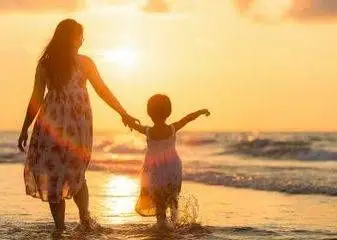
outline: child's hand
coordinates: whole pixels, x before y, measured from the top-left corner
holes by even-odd
[[[129,115],[126,115],[122,117],[122,120],[125,126],[130,128],[131,132],[134,129],[135,125],[140,124],[140,121],[137,119]]]
[[[208,117],[209,115],[210,117],[210,113],[208,109],[203,109],[199,111],[201,112],[200,113]]]

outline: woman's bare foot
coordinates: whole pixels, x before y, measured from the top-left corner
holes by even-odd
[[[52,239],[58,239],[62,236],[63,232],[67,229],[64,227],[62,228],[55,228],[53,232],[52,233]]]

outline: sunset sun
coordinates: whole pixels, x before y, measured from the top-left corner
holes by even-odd
[[[138,59],[137,60],[137,55],[135,51],[130,48],[126,47],[123,47],[115,49],[110,49],[103,51],[101,55],[102,55],[104,61],[113,63],[120,67],[121,68],[129,68],[134,67]]]

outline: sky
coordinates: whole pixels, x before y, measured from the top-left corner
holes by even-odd
[[[0,64],[1,68],[0,89],[0,130],[17,130],[21,128],[32,89],[37,60],[59,21],[65,18],[74,18],[84,25],[85,41],[80,53],[90,56],[95,62],[104,80],[130,114],[136,116],[146,125],[151,124],[146,112],[146,100],[155,93],[165,93],[172,99],[173,113],[168,122],[178,120],[185,115],[201,108],[209,108],[212,115],[208,118],[201,118],[189,125],[186,130],[201,131],[337,131],[337,75],[335,66],[337,54],[336,39],[337,1],[329,0],[169,0],[166,9],[157,4],[147,5],[146,0],[37,0],[33,2],[29,0],[12,1],[4,0],[0,2]],[[118,116],[99,98],[88,83],[94,116],[94,130],[120,130],[125,131]]]

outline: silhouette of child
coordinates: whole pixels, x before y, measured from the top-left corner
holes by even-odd
[[[152,127],[146,127],[134,122],[130,127],[147,136],[147,150],[142,170],[141,181],[141,192],[136,207],[136,212],[143,216],[156,216],[159,227],[168,227],[167,223],[166,210],[170,208],[172,224],[175,224],[177,219],[178,201],[178,197],[181,189],[182,177],[182,167],[181,160],[176,151],[176,132],[183,128],[187,124],[202,115],[210,116],[210,112],[206,109],[200,110],[188,115],[179,121],[169,125],[165,122],[171,113],[171,100],[165,95],[158,94],[151,97],[148,102],[147,109],[148,114],[154,123]]]

